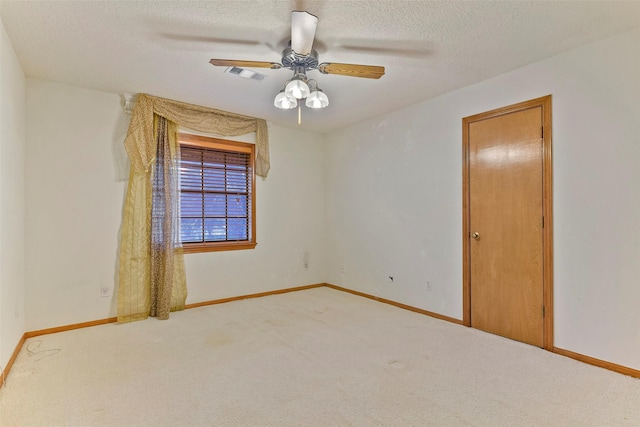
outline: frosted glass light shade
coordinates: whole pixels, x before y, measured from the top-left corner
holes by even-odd
[[[286,95],[285,91],[280,91],[276,96],[274,102],[274,106],[281,109],[292,109],[297,107],[297,100]]]
[[[320,109],[318,108],[323,108],[328,107],[329,103],[328,97],[322,90],[318,89],[312,92],[311,92],[309,96],[307,97],[305,105],[309,108]]]
[[[308,85],[302,80],[294,78],[286,85],[285,90],[285,94],[290,97],[298,99],[302,99],[308,96],[310,91]]]

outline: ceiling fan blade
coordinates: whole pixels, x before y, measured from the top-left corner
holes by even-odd
[[[259,41],[227,38],[203,36],[191,35],[165,33],[161,33],[157,35],[163,39],[172,41],[181,42],[206,43],[207,44],[224,44],[242,46],[252,46],[265,45],[266,43]]]
[[[334,63],[323,63],[318,66],[319,71],[324,74],[333,74],[365,78],[378,79],[385,74],[385,68],[381,66],[374,66],[350,64]]]
[[[318,18],[315,16],[305,11],[292,11],[291,34],[291,47],[293,51],[301,55],[307,55],[311,52],[318,22]]]
[[[215,66],[222,66],[229,67],[233,66],[251,68],[263,68],[278,69],[282,67],[280,63],[257,61],[238,60],[220,59],[212,59],[208,62]]]
[[[369,46],[352,45],[342,44],[337,44],[336,47],[348,51],[356,51],[360,53],[367,53],[377,55],[397,56],[406,57],[420,58],[429,56],[432,52],[432,51],[426,48],[419,47],[417,48],[407,48],[388,46],[390,47],[375,46],[377,47]]]

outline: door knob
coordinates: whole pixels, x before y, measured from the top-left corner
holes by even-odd
[[[480,238],[480,236],[478,232],[473,232],[475,233],[472,233],[471,237],[476,240],[479,240]]]

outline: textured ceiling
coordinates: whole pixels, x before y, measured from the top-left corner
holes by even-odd
[[[273,107],[273,99],[292,73],[288,70],[257,70],[267,75],[263,81],[246,80],[226,73],[224,68],[210,66],[209,58],[241,59],[280,62],[280,51],[289,39],[291,10],[306,10],[320,17],[315,44],[322,62],[339,62],[385,66],[386,74],[379,80],[374,80],[308,72],[330,97],[330,106],[322,110],[302,109],[302,128],[318,132],[327,132],[472,84],[583,44],[640,26],[640,2],[591,1],[585,2],[567,1],[401,1],[385,0],[353,1],[148,1],[1,1],[0,16],[27,76],[115,93],[147,93],[262,118],[283,126],[296,127],[296,111],[282,111]]]

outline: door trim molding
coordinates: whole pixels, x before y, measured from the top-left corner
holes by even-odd
[[[470,173],[469,140],[469,127],[471,123],[533,108],[541,107],[542,113],[543,134],[542,138],[543,184],[543,213],[544,217],[543,240],[543,301],[545,313],[543,320],[543,348],[553,352],[553,330],[553,232],[552,153],[552,95],[542,97],[462,118],[463,190],[463,222],[462,226],[463,248],[462,260],[463,264],[463,324],[471,327],[471,295],[470,272],[470,204],[469,177]]]

